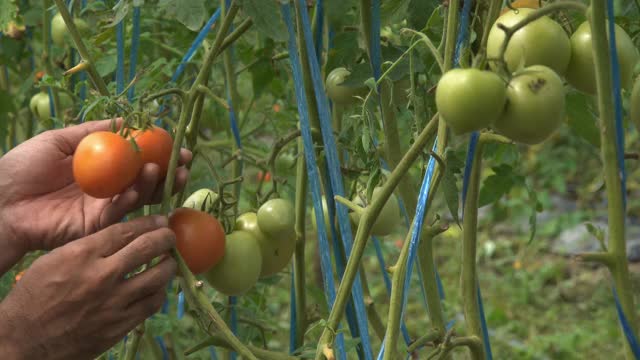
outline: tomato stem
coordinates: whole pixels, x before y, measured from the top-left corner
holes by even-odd
[[[334,197],[335,201],[339,202],[347,207],[356,213],[357,213],[361,215],[366,211],[366,208],[363,208],[355,204],[351,201],[341,196],[338,195]]]
[[[623,192],[627,190],[622,188],[621,175],[617,159],[617,154],[613,89],[606,23],[607,19],[605,1],[592,1],[591,7],[592,11],[591,26],[594,60],[595,65],[601,141],[601,155],[604,166],[608,211],[608,253],[611,257],[612,261],[610,268],[623,312],[628,320],[632,332],[637,338],[637,319],[627,260],[625,232],[625,207],[623,199]],[[634,357],[627,341],[623,339],[627,359],[633,359]]]
[[[107,86],[95,67],[94,62],[91,55],[83,41],[81,36],[74,22],[72,17],[67,8],[64,0],[55,0],[56,5],[66,25],[70,35],[82,59],[88,63],[87,73],[99,93],[103,96],[109,96],[109,92]],[[46,33],[50,23],[47,19],[43,31]],[[45,13],[49,7],[49,0],[46,0],[44,9]]]

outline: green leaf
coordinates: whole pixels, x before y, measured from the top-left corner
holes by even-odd
[[[411,55],[407,54],[398,63],[390,73],[388,76],[392,81],[397,81],[408,76],[411,70],[415,72],[422,72],[425,68],[424,62],[420,58],[418,52],[414,51]],[[382,57],[385,64],[383,64],[383,72],[391,66],[391,63],[396,63],[408,48],[406,47],[382,46]],[[412,58],[412,62],[410,62],[410,55]]]
[[[160,0],[159,7],[164,10],[168,16],[175,19],[187,27],[191,31],[198,31],[204,23],[208,12],[205,6],[205,0]]]
[[[350,18],[348,15],[350,10],[357,7],[359,2],[355,0],[340,0],[338,1],[325,1],[324,5],[326,17],[331,27],[339,32],[342,26],[346,24],[350,24]]]
[[[328,51],[326,68],[330,70],[340,67],[348,67],[352,64],[356,63],[356,60],[360,52],[357,41],[358,37],[358,32],[342,32],[335,35],[333,42],[334,46]]]
[[[513,171],[513,167],[503,164],[493,168],[494,174],[487,177],[484,181],[480,191],[479,202],[479,207],[482,207],[497,201],[505,194],[509,192],[513,186],[519,179]]]
[[[411,28],[419,30],[423,29],[426,25],[429,18],[438,5],[438,1],[413,0],[409,0],[408,8],[412,10],[408,14],[408,24]]]
[[[265,59],[261,59],[250,68],[250,72],[252,76],[252,80],[253,90],[256,96],[262,93],[268,87],[275,76],[275,74],[269,61]]]
[[[286,41],[288,38],[288,33],[280,14],[277,1],[269,0],[242,0],[242,8],[252,19],[259,33],[263,34],[277,41]]]
[[[0,0],[0,30],[6,28],[8,24],[12,21],[16,19],[18,11],[18,7],[14,0]]]
[[[407,11],[409,3],[409,0],[386,0],[381,2],[381,23],[386,25],[387,24],[396,23],[400,22],[406,18]]]
[[[380,169],[381,168],[377,167],[376,168],[371,175],[368,180],[367,185],[367,191],[366,195],[367,199],[367,203],[370,203],[372,199],[374,188],[378,186],[382,174]]]
[[[592,104],[589,97],[583,94],[576,92],[571,92],[566,96],[567,108],[567,114],[569,126],[573,132],[596,147],[600,147],[600,141],[599,130],[596,123],[596,117],[592,109]]]

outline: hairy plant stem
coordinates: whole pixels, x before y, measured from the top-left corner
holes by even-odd
[[[302,360],[302,358],[278,352],[271,351],[258,347],[250,345],[246,345],[251,352],[253,357],[262,360]],[[190,355],[203,348],[209,346],[213,346],[220,347],[228,349],[233,349],[232,345],[223,337],[218,334],[213,334],[209,339],[195,347],[185,352],[185,355]]]
[[[412,164],[421,154],[424,148],[430,141],[436,130],[436,121],[432,120],[423,130],[398,164],[389,175],[386,183],[382,186],[378,196],[366,209],[363,213],[357,229],[351,255],[348,259],[343,277],[338,289],[336,299],[328,317],[327,324],[319,340],[315,360],[322,360],[324,348],[332,348],[335,332],[343,315],[356,275],[357,277],[359,267],[366,244],[370,237],[372,228],[384,205],[400,182],[401,178],[406,174]]]
[[[50,50],[51,26],[51,19],[49,11],[51,4],[50,0],[45,0],[43,10],[43,22],[42,37],[43,45],[42,62],[48,75],[54,77],[54,68],[49,54]],[[53,87],[50,87],[53,104],[54,115],[62,120],[64,119],[60,111],[61,110],[59,93],[57,89]]]
[[[298,348],[302,346],[304,342],[304,335],[307,326],[306,317],[306,279],[305,256],[306,234],[305,230],[306,218],[306,203],[308,175],[306,169],[305,160],[304,155],[297,158],[296,179],[296,185],[295,201],[296,221],[295,225],[296,239],[296,245],[293,263],[293,272],[295,288],[296,312],[296,321],[295,328],[296,334],[294,348]],[[304,149],[303,140],[298,137],[298,154],[303,155]]]
[[[637,319],[627,260],[625,232],[625,221],[626,217],[623,192],[627,190],[622,188],[621,175],[622,170],[618,168],[616,140],[616,131],[613,95],[613,84],[611,74],[611,63],[608,44],[606,23],[607,19],[605,1],[593,0],[591,6],[592,12],[591,27],[593,42],[593,50],[597,81],[599,118],[601,141],[601,151],[602,161],[604,165],[606,190],[608,202],[608,252],[613,260],[613,264],[609,268],[612,274],[615,286],[623,311],[636,338],[638,333]],[[627,360],[635,359],[633,353],[623,335]]]
[[[99,74],[95,66],[95,63],[91,55],[83,41],[81,36],[74,22],[72,17],[67,8],[64,0],[54,0],[59,11],[66,25],[70,35],[82,60],[88,64],[87,73],[91,79],[95,87],[102,96],[109,96],[109,91],[103,79]],[[45,9],[49,7],[46,5]]]

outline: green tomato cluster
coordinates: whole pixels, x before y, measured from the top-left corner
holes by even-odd
[[[555,132],[565,120],[565,89],[562,77],[578,90],[590,94],[596,94],[596,79],[590,23],[582,23],[570,38],[559,24],[545,15],[514,32],[504,51],[504,66],[508,71],[504,79],[496,72],[503,68],[499,60],[506,34],[499,24],[511,28],[536,10],[524,8],[517,11],[507,11],[496,20],[488,35],[487,54],[492,71],[475,69],[454,69],[444,74],[439,81],[436,91],[436,105],[440,114],[455,134],[463,134],[488,128],[517,142],[530,145],[541,143]],[[629,90],[633,87],[633,70],[640,60],[640,56],[631,39],[621,27],[616,26],[615,33],[622,88]],[[631,118],[634,119],[634,106],[640,108],[632,99],[640,97],[640,84],[632,91]],[[635,114],[640,113],[640,109],[635,108]]]
[[[259,279],[271,276],[283,270],[288,265],[295,250],[296,241],[294,208],[290,201],[278,198],[267,201],[255,212],[248,212],[241,215],[237,218],[232,232],[226,236],[225,251],[222,260],[210,270],[204,273],[204,277],[211,286],[222,293],[229,296],[235,296],[243,294],[253,287]],[[207,202],[192,202],[188,200],[184,204],[207,207]],[[211,194],[203,192],[198,196],[202,199],[214,198]]]

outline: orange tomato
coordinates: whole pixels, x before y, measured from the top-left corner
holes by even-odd
[[[99,131],[87,135],[79,144],[73,156],[73,172],[74,178],[79,187],[87,194],[96,198],[110,198],[121,193],[133,184],[141,168],[142,164],[140,156],[131,143],[116,133],[105,131]]]
[[[160,173],[161,177],[166,176],[168,169],[173,146],[173,140],[171,136],[167,131],[160,127],[154,126],[144,130],[133,130],[130,134],[130,138],[134,139],[140,151],[141,158],[143,163],[156,163],[160,168]]]
[[[272,177],[270,172],[266,171],[268,172],[259,171],[258,174],[257,179],[258,177],[258,181],[262,181],[267,182],[271,181]]]
[[[206,272],[212,268],[221,261],[225,252],[225,233],[221,224],[216,218],[204,212],[189,208],[177,208],[169,219],[169,226],[176,235],[176,248],[183,258],[192,273],[199,274]]]
[[[540,0],[516,0],[511,3],[511,8],[517,9],[518,8],[527,8],[536,9],[540,8]],[[502,15],[507,12],[511,10],[508,6],[502,10],[500,15]]]

